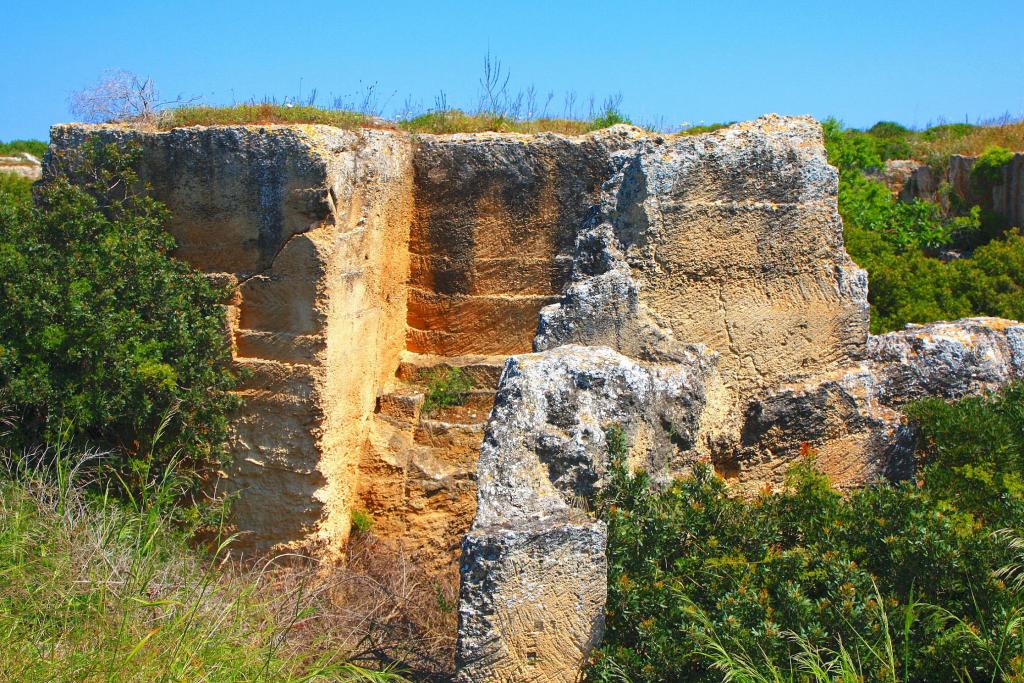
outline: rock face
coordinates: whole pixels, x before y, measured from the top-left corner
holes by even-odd
[[[632,360],[608,348],[566,345],[542,353],[514,356],[507,361],[484,439],[478,470],[478,506],[473,528],[463,544],[458,657],[461,681],[572,681],[600,634],[606,590],[605,529],[602,522],[591,520],[586,513],[609,468],[606,429],[620,425],[633,447],[626,457],[631,466],[651,472],[655,480],[666,481],[686,473],[697,459],[708,459],[713,435],[721,427],[723,386],[717,371],[717,356],[698,346],[685,349],[686,359],[668,365]]]
[[[234,463],[217,485],[240,493],[235,520],[253,550],[343,548],[353,508],[372,514],[375,533],[403,545],[440,576],[458,566],[461,577],[458,657],[461,681],[572,681],[601,632],[606,591],[605,527],[588,512],[608,469],[607,429],[620,426],[629,438],[628,464],[662,482],[687,473],[696,461],[710,462],[740,492],[778,485],[805,443],[817,448],[821,464],[841,487],[912,474],[915,435],[899,411],[905,402],[928,394],[950,398],[992,389],[1024,374],[1024,330],[1015,322],[979,318],[868,337],[867,277],[846,255],[836,203],[837,174],[826,162],[820,127],[811,119],[770,116],[700,136],[664,137],[622,125],[584,136],[491,134],[413,137],[389,130],[346,131],[322,126],[235,126],[142,132],[119,126],[55,126],[45,173],[73,170],[77,151],[88,138],[142,148],[139,175],[171,210],[178,255],[216,278],[238,284],[228,309],[236,363],[251,370],[231,432]],[[439,377],[452,371],[473,381],[462,405],[439,407],[431,399]]]
[[[251,372],[240,392],[245,403],[234,419],[230,448],[234,459],[220,486],[242,493],[234,508],[244,545],[256,550],[325,543],[338,548],[347,536],[350,510],[356,503],[355,476],[379,388],[392,378],[404,345],[408,252],[391,246],[407,242],[411,215],[412,154],[407,144],[391,135],[371,130],[352,132],[324,126],[187,128],[163,133],[140,132],[116,126],[55,126],[46,168],[50,174],[75,161],[73,152],[91,135],[106,143],[141,147],[140,176],[174,216],[168,228],[178,242],[177,254],[209,274],[236,282],[238,292],[229,307],[236,364]]]
[[[887,161],[881,177],[897,197],[907,202],[917,199],[935,202],[950,210],[950,195],[943,191],[944,186],[958,199],[958,203],[968,206],[979,205],[993,212],[1002,218],[1008,226],[1024,227],[1024,153],[1017,153],[1003,169],[998,180],[987,186],[982,187],[972,180],[971,172],[978,158],[954,154],[939,172],[926,165],[907,160]]]
[[[617,425],[629,431],[629,467],[649,471],[656,482],[682,475],[696,460],[710,460],[741,492],[778,484],[805,444],[818,450],[818,462],[839,486],[856,486],[880,477],[911,477],[916,436],[897,409],[902,403],[928,394],[952,398],[991,389],[1021,375],[1021,325],[996,319],[976,319],[918,327],[880,337],[868,338],[867,279],[845,253],[836,205],[837,177],[825,161],[819,128],[808,120],[767,118],[711,136],[671,140],[645,138],[611,155],[608,181],[578,235],[571,280],[561,301],[542,310],[533,354],[509,359],[486,430],[478,468],[478,507],[473,529],[462,545],[459,659],[461,681],[573,681],[602,628],[601,611],[581,596],[596,596],[606,580],[604,561],[568,580],[555,566],[583,567],[604,539],[600,523],[586,518],[587,502],[602,485],[608,457],[603,430]],[[532,595],[546,595],[546,608],[539,613]],[[535,626],[540,624],[559,624],[557,636]]]
[[[0,173],[10,173],[36,180],[41,177],[41,163],[39,159],[32,155],[27,153],[24,153],[13,156],[0,156]]]

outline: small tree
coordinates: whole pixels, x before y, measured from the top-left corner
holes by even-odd
[[[164,108],[171,104],[180,104],[184,101],[180,96],[172,100],[162,100],[151,78],[144,78],[125,70],[112,70],[105,73],[95,86],[83,89],[72,94],[69,99],[70,111],[77,117],[86,122],[99,123],[129,120],[138,122],[149,123],[153,122]]]

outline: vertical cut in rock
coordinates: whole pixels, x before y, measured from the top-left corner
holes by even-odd
[[[411,223],[412,163],[407,138],[379,131],[347,131],[325,126],[293,126],[189,128],[147,133],[120,126],[55,126],[46,171],[51,174],[75,165],[75,151],[91,136],[106,144],[140,146],[139,176],[156,198],[167,205],[173,215],[168,228],[178,242],[176,254],[212,276],[238,282],[238,292],[229,309],[236,363],[251,374],[239,390],[244,405],[233,420],[229,448],[234,459],[220,486],[241,494],[234,508],[242,545],[258,551],[321,542],[335,549],[347,538],[355,472],[379,387],[393,373],[404,345],[408,255],[405,249]]]

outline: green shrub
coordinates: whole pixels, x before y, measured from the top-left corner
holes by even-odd
[[[1020,319],[1024,312],[1024,241],[1016,231],[1005,232],[1005,226],[986,215],[979,207],[959,207],[960,215],[946,216],[938,204],[918,200],[908,203],[896,200],[884,183],[869,178],[864,172],[879,168],[885,155],[878,142],[907,134],[898,127],[882,122],[866,133],[846,130],[835,120],[823,123],[829,161],[840,170],[838,206],[843,219],[846,247],[852,258],[869,273],[869,301],[872,307],[871,328],[874,334],[901,328],[908,322],[920,323],[978,315],[989,315]],[[968,257],[943,261],[934,257],[940,249],[946,248],[975,249]],[[993,152],[982,168],[994,167],[1006,155]]]
[[[47,143],[39,140],[13,140],[6,143],[0,142],[0,156],[8,156],[26,153],[31,154],[41,160],[48,147]]]
[[[1024,517],[1021,512],[1024,507],[1024,383],[1018,382],[991,396],[968,397],[952,404],[938,399],[924,400],[910,406],[906,412],[918,422],[926,437],[922,445],[923,467],[921,475],[931,496],[947,501],[957,509],[970,513],[991,528],[1017,525]]]
[[[980,127],[972,124],[962,123],[957,123],[953,124],[940,124],[929,128],[921,132],[920,137],[926,141],[932,141],[964,138],[976,131]]]
[[[464,405],[474,385],[471,377],[460,368],[452,367],[432,371],[428,376],[424,402],[422,408],[423,413],[429,414],[441,408]]]
[[[221,460],[226,432],[226,414],[234,403],[229,391],[234,383],[221,303],[226,293],[213,288],[202,274],[170,255],[174,240],[163,229],[168,213],[163,206],[140,192],[132,168],[139,151],[87,144],[77,164],[80,186],[61,176],[42,189],[38,208],[10,201],[0,204],[0,280],[5,304],[0,310],[0,386],[17,410],[19,421],[18,442],[22,445],[63,440],[94,444],[112,451],[103,461],[105,473],[129,491],[139,491],[171,466],[191,485],[197,485],[206,469]]]
[[[907,128],[896,122],[888,121],[879,121],[866,131],[875,137],[888,139],[899,138],[904,138],[910,135],[911,131]]]
[[[617,124],[631,124],[631,121],[615,108],[609,107],[601,114],[593,119],[591,125],[594,130],[597,130],[610,127]]]
[[[353,533],[366,534],[372,530],[374,523],[372,516],[368,513],[359,509],[353,509],[351,512],[351,529]]]
[[[11,204],[30,205],[32,201],[32,189],[33,181],[29,178],[17,174],[0,172],[0,205],[5,204]]]
[[[848,226],[845,231],[847,248],[852,258],[869,272],[869,301],[871,305],[871,330],[876,334],[900,328],[911,322],[920,323],[979,315],[987,315],[1019,320],[1024,318],[1024,236],[1015,230],[976,249],[970,256],[945,262],[927,255],[919,249],[899,250],[879,233]]]
[[[971,170],[972,180],[983,185],[989,185],[999,182],[1002,178],[1005,167],[1012,161],[1014,153],[1008,149],[998,146],[990,146],[979,156]]]
[[[840,181],[839,198],[839,207],[845,223],[852,227],[877,233],[898,250],[915,249],[929,249],[933,250],[959,242],[970,242],[973,236],[981,227],[980,212],[973,212],[964,217],[946,218],[937,204],[925,201],[901,202],[896,199],[884,183],[872,180],[858,173],[848,171]]]
[[[871,486],[842,496],[815,470],[812,450],[789,474],[785,491],[748,500],[730,495],[724,482],[706,465],[662,492],[653,491],[645,474],[629,475],[622,457],[613,457],[608,486],[599,498],[598,509],[608,523],[609,592],[604,643],[593,655],[588,677],[593,681],[835,680],[841,668],[858,675],[850,680],[890,681],[1015,680],[1024,673],[1024,642],[1021,631],[1022,595],[1001,579],[1001,569],[1016,558],[1005,540],[983,524],[971,501],[949,496],[946,486],[926,475],[922,489],[913,484]],[[926,437],[942,448],[967,435],[980,418],[993,423],[983,434],[1004,439],[1021,404],[1020,390],[1007,392],[1004,406],[959,404],[947,421],[922,419]],[[1019,529],[1024,517],[1012,509],[999,519]],[[832,675],[815,676],[813,666],[831,666]],[[1016,482],[1006,477],[1007,490],[1015,490]],[[1009,459],[1000,459],[1001,466],[1012,467]]]

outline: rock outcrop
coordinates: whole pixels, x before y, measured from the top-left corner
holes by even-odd
[[[841,487],[912,475],[915,435],[899,408],[921,396],[955,397],[986,391],[1024,375],[1024,327],[1009,321],[983,318],[915,327],[880,337],[868,337],[867,276],[846,255],[836,202],[837,173],[827,164],[820,127],[811,119],[770,116],[708,134],[664,137],[623,125],[580,137],[502,134],[415,136],[392,130],[345,131],[323,126],[235,126],[143,132],[120,126],[57,126],[45,172],[73,169],[77,151],[88,138],[141,148],[139,175],[171,210],[178,255],[218,279],[238,285],[228,308],[236,363],[250,370],[231,432],[234,463],[217,485],[240,493],[235,521],[253,550],[343,548],[353,508],[372,514],[376,534],[403,544],[434,572],[460,571],[459,677],[463,681],[572,681],[601,632],[606,586],[605,527],[588,512],[608,469],[607,429],[621,426],[629,441],[628,464],[665,483],[700,462],[709,462],[740,492],[778,485],[804,443],[817,448],[820,463]],[[439,374],[454,368],[474,383],[460,406],[428,402]]]
[[[404,344],[409,252],[392,246],[407,243],[411,218],[412,153],[405,141],[378,130],[346,131],[326,126],[186,128],[156,134],[117,126],[61,126],[53,128],[46,172],[53,173],[75,163],[75,152],[90,135],[104,143],[141,148],[140,177],[172,212],[168,229],[178,241],[177,254],[213,277],[237,283],[237,294],[228,307],[236,363],[249,372],[240,392],[244,405],[234,419],[230,447],[234,462],[218,486],[239,494],[234,517],[246,546],[258,551],[324,544],[338,549],[348,534],[350,509],[357,505],[357,469],[380,388],[392,379]]]
[[[1009,226],[1024,228],[1024,153],[1016,153],[994,182],[979,183],[971,177],[977,157],[952,155],[944,166],[937,170],[927,165],[908,160],[897,160],[887,161],[881,177],[900,200],[908,202],[918,199],[939,203],[947,211],[953,211],[958,206],[981,206],[998,216]]]
[[[40,179],[42,173],[42,169],[40,160],[31,154],[27,153],[23,153],[13,156],[0,156],[0,173],[9,173],[22,176],[34,180]]]
[[[837,177],[825,161],[819,128],[808,120],[767,118],[695,140],[646,138],[610,157],[610,178],[577,238],[572,278],[561,301],[542,310],[533,355],[515,356],[507,362],[480,452],[477,519],[462,548],[459,657],[460,681],[577,681],[588,649],[600,636],[603,620],[592,599],[603,587],[605,562],[587,563],[604,541],[604,527],[585,513],[608,465],[604,431],[616,425],[630,433],[629,467],[648,471],[656,483],[681,475],[697,460],[709,461],[742,492],[782,484],[785,472],[807,444],[816,449],[819,464],[839,486],[856,486],[883,477],[912,477],[916,436],[898,406],[921,396],[957,397],[993,389],[1021,376],[1021,325],[997,319],[975,319],[917,327],[879,337],[868,337],[867,279],[845,253],[836,205]],[[559,567],[591,567],[569,578]],[[543,611],[532,596],[545,595]]]

